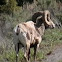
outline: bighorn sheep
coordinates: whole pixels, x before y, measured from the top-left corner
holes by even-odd
[[[40,43],[42,40],[42,36],[44,32],[46,26],[52,28],[56,27],[54,26],[56,25],[52,22],[48,13],[48,11],[46,11],[44,17],[45,15],[44,21],[42,17],[43,16],[39,16],[36,20],[36,23],[32,22],[34,21],[30,21],[22,23],[21,23],[17,25],[16,26],[14,29],[14,38],[15,40],[14,41],[16,53],[17,54],[16,57],[16,62],[17,62],[18,53],[19,49],[19,47],[21,44],[24,48],[24,52],[25,52],[24,56],[27,62],[29,62],[30,54],[30,48],[33,47],[34,49],[34,61],[36,58],[36,54],[37,48],[38,48]],[[48,18],[46,17],[49,16]],[[47,16],[47,14],[48,14],[48,15]]]

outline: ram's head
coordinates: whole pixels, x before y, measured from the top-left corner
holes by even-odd
[[[45,26],[47,29],[48,27],[53,28],[55,27],[55,25],[51,19],[50,12],[47,10],[43,11],[41,11],[34,13],[34,15],[32,17],[32,21],[36,23],[38,23],[38,25],[41,25],[43,22]]]

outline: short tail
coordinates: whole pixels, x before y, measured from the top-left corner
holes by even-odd
[[[19,30],[19,25],[18,25],[14,28],[14,32],[17,34],[15,35],[19,35],[20,29]]]

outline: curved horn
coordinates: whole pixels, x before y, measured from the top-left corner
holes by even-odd
[[[48,21],[52,20],[50,18],[50,12],[47,10],[44,11],[45,18],[45,22],[49,25],[50,25],[50,22]]]
[[[55,25],[50,18],[50,12],[47,10],[44,11],[45,18],[45,22],[49,25],[51,26],[51,24],[54,28],[55,26]]]

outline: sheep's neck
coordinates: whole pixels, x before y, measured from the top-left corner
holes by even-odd
[[[37,27],[37,30],[41,36],[44,34],[45,27],[44,24],[40,24],[42,25],[39,27]]]

